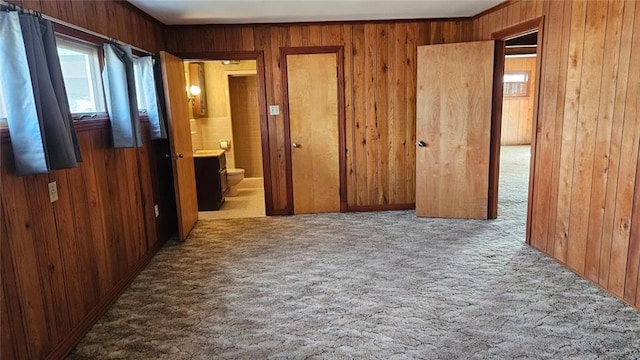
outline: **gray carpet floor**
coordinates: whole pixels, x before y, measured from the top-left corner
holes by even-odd
[[[640,312],[611,296],[524,243],[528,147],[511,147],[503,149],[499,220],[491,221],[419,219],[411,211],[315,215],[200,221],[186,244],[168,243],[70,355],[71,359],[504,359],[632,359],[640,357]]]

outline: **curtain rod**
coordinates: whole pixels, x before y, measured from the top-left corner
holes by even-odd
[[[134,46],[104,35],[81,27],[58,19],[41,13],[42,12],[33,11],[14,4],[4,0],[0,0],[0,5],[8,8],[9,9],[15,9],[15,10],[28,12],[31,11],[36,14],[40,15],[41,17],[53,22],[85,33],[102,39],[108,42],[116,43],[122,45],[129,45],[132,49],[145,54],[151,55],[155,55],[154,53]]]

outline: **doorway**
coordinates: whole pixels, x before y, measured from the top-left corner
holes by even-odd
[[[318,48],[286,48],[281,50],[283,62],[283,84],[285,84],[285,99],[284,106],[288,185],[289,213],[295,214],[331,212],[343,211],[346,206],[345,175],[344,98],[343,71],[343,47],[320,47]]]
[[[198,219],[203,220],[234,218],[260,217],[266,215],[260,111],[257,69],[257,62],[253,60],[226,60],[210,61],[185,61],[185,76],[190,101],[189,120],[195,166],[196,186],[198,201]]]
[[[533,175],[536,150],[536,133],[538,113],[541,59],[542,30],[543,18],[538,18],[492,34],[493,38],[504,43],[504,72],[502,76],[502,109],[499,120],[494,118],[494,128],[492,132],[492,148],[498,148],[496,161],[499,165],[496,182],[499,183],[495,213],[497,218],[498,212],[507,214],[514,219],[526,219],[526,227],[515,231],[522,231],[527,243],[531,242],[531,208],[534,188]]]
[[[526,219],[529,183],[529,173],[531,165],[531,150],[535,97],[537,66],[536,46],[538,31],[519,36],[506,41],[505,69],[503,80],[503,100],[501,126],[501,137],[498,209],[499,213],[508,214],[512,218]],[[524,236],[525,228],[520,229]]]

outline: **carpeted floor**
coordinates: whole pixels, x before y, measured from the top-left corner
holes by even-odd
[[[412,211],[398,212],[335,214],[201,221],[185,244],[168,244],[74,350],[70,359],[351,359],[569,359],[631,359],[640,357],[640,313],[523,243],[526,208],[526,182],[528,147],[512,147],[505,150],[502,163],[500,219],[493,221],[472,221],[416,218]]]

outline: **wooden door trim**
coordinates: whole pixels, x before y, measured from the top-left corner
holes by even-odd
[[[290,118],[289,109],[288,76],[287,71],[287,55],[324,54],[336,53],[336,63],[338,74],[337,84],[338,94],[338,129],[339,151],[340,208],[341,212],[347,212],[347,191],[346,168],[346,132],[344,74],[344,46],[318,46],[316,47],[284,47],[280,48],[280,56],[282,76],[283,96],[283,118],[287,193],[287,214],[294,215],[293,174],[291,152]]]
[[[532,124],[531,152],[529,178],[529,184],[527,205],[526,242],[531,245],[532,225],[532,214],[533,198],[535,187],[535,178],[534,174],[537,154],[537,133],[539,128],[540,96],[542,62],[544,54],[543,52],[544,38],[544,16],[543,16],[504,29],[491,34],[493,39],[502,41],[534,31],[538,30],[536,54],[536,75],[534,93],[534,100]],[[495,204],[490,204],[491,208],[495,213],[497,218],[497,203],[498,177],[490,185],[490,189],[495,191],[494,195]],[[491,143],[493,148],[495,146],[500,147],[500,130],[496,132],[492,129]],[[492,160],[499,168],[499,156]],[[501,128],[501,121],[499,121],[498,128]]]
[[[496,40],[494,48],[494,67],[493,82],[491,130],[489,165],[489,181],[487,215],[487,219],[496,219],[498,214],[498,192],[500,155],[501,145],[501,129],[503,97],[503,83],[502,78],[504,74],[506,49],[504,40]]]
[[[271,164],[269,140],[269,126],[267,112],[267,104],[265,66],[264,51],[233,51],[229,52],[186,52],[176,53],[176,55],[188,61],[212,61],[232,59],[237,60],[255,60],[258,85],[258,97],[261,135],[262,158],[265,198],[265,208],[267,216],[282,215],[282,213],[274,211],[273,182],[271,175]]]

